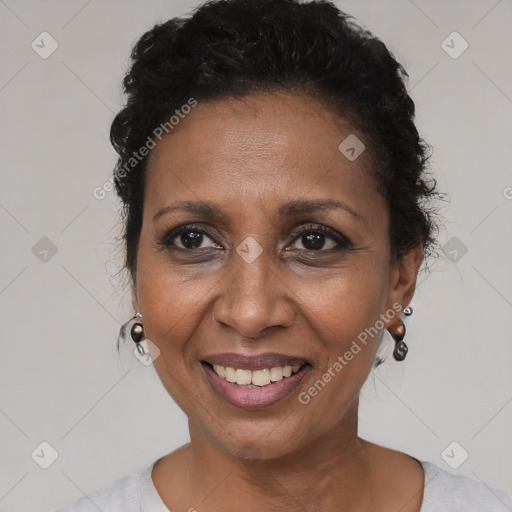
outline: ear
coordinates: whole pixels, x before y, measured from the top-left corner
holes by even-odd
[[[418,272],[423,260],[423,244],[420,242],[411,250],[393,263],[391,271],[391,277],[387,303],[387,308],[397,310],[397,303],[401,307],[397,312],[397,316],[400,316],[402,310],[409,305],[415,292]],[[389,324],[393,323],[393,319],[391,319]]]

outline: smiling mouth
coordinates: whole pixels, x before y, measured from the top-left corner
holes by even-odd
[[[241,387],[248,388],[264,387],[292,376],[296,374],[306,366],[310,366],[309,363],[305,363],[296,365],[277,366],[266,368],[262,368],[253,370],[213,364],[207,361],[202,361],[202,364],[208,366],[220,377],[230,383],[235,384]]]

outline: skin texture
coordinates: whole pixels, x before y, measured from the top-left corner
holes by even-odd
[[[273,510],[399,511],[417,512],[421,505],[424,475],[420,464],[405,454],[367,442],[356,435],[359,394],[374,361],[379,339],[377,335],[306,405],[299,403],[298,393],[306,390],[348,350],[353,340],[395,304],[406,307],[413,295],[422,256],[422,243],[399,261],[390,260],[388,208],[369,172],[371,146],[363,134],[315,99],[283,92],[201,103],[151,151],[148,165],[143,219],[133,291],[133,307],[143,315],[145,336],[161,350],[153,364],[163,385],[189,418],[191,443],[161,459],[153,468],[152,481],[168,508],[175,512],[195,507],[198,511]],[[225,351],[257,355],[268,351],[298,356],[312,364],[296,391],[272,406],[255,410],[241,409],[229,404],[210,387],[200,362],[206,355]],[[280,215],[279,208],[291,200],[326,200],[342,201],[359,216],[342,209],[328,209],[289,216]],[[189,224],[210,229],[198,249],[184,249],[179,234],[168,248],[161,242],[172,228]],[[351,244],[336,251],[338,241],[326,235],[323,247],[314,251],[297,231],[312,224],[326,226]],[[204,201],[218,206],[223,217],[173,210],[153,220],[157,212],[176,201]],[[337,147],[351,133],[368,145],[356,161],[349,161]],[[236,248],[250,235],[260,244],[263,253],[250,264],[236,253]]]

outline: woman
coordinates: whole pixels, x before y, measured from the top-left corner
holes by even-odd
[[[138,472],[59,511],[159,511],[304,510],[434,512],[512,510],[512,496],[466,478],[452,475],[433,464],[362,439],[357,434],[359,393],[371,370],[382,361],[378,347],[386,329],[395,341],[393,357],[402,362],[407,354],[404,323],[422,262],[434,252],[436,226],[430,201],[440,194],[426,172],[428,145],[420,139],[413,122],[415,106],[404,88],[406,73],[382,43],[330,3],[287,0],[232,0],[207,2],[188,19],[172,19],[149,30],[134,47],[131,67],[123,83],[129,100],[112,124],[111,139],[120,156],[114,175],[115,186],[124,206],[126,265],[131,277],[134,317],[123,327],[143,357],[151,357],[162,384],[189,418],[190,442]]]

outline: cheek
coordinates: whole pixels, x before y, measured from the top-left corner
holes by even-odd
[[[200,280],[183,283],[177,272],[170,272],[165,265],[155,263],[149,271],[140,274],[140,280],[143,284],[138,291],[140,301],[144,308],[143,315],[147,320],[144,324],[146,336],[150,338],[159,348],[163,353],[180,351],[191,333],[200,320],[201,312],[201,302],[208,290],[208,280]]]
[[[385,307],[388,291],[387,271],[384,263],[372,253],[360,256],[344,269],[337,272],[336,276],[326,276],[320,280],[310,279],[304,280],[296,289],[297,294],[303,297],[305,311],[309,312],[311,321],[323,334],[322,339],[326,339],[330,346],[342,349],[366,329],[374,325]]]
[[[325,356],[319,362],[316,379],[303,395],[301,403],[308,401],[312,406],[311,410],[320,411],[327,423],[336,421],[341,411],[357,397],[371,369],[380,338],[381,323],[380,316],[385,310],[388,288],[388,284],[385,263],[369,255],[364,257],[364,263],[351,266],[335,278],[317,284],[314,291],[309,296],[310,324],[314,325],[317,338],[324,346],[320,349],[318,340],[314,349]]]
[[[137,293],[144,320],[145,336],[155,344],[159,351],[159,355],[154,361],[154,367],[167,390],[182,407],[186,405],[179,399],[183,396],[190,395],[194,379],[199,378],[200,367],[196,353],[197,347],[195,343],[203,334],[200,326],[210,325],[208,315],[212,314],[206,307],[208,298],[220,278],[214,271],[206,271],[201,275],[184,267],[177,269],[170,262],[165,253],[156,253],[142,236],[138,255],[137,278]]]
[[[191,281],[185,284],[179,273],[171,270],[163,258],[153,258],[150,264],[143,264],[150,261],[141,250],[140,259],[140,272],[137,278],[139,285],[138,296],[143,309],[145,336],[155,344],[159,351],[158,357],[154,360],[153,365],[162,384],[169,394],[187,415],[194,416],[189,404],[201,401],[201,397],[196,395],[195,379],[199,378],[200,365],[189,347],[193,347],[194,334],[201,319],[200,300],[204,292],[204,281]]]
[[[373,328],[380,316],[384,302],[375,292],[375,283],[372,279],[358,280],[354,278],[353,283],[351,278],[334,293],[324,296],[321,302],[317,301],[312,314],[315,318],[314,322],[317,339],[314,349],[323,356],[312,380],[307,388],[300,393],[298,399],[304,408],[299,414],[304,414],[313,419],[322,416],[322,423],[315,426],[319,431],[337,423],[354,404],[371,370],[380,337],[380,329]],[[318,340],[322,340],[323,346],[320,350]]]

